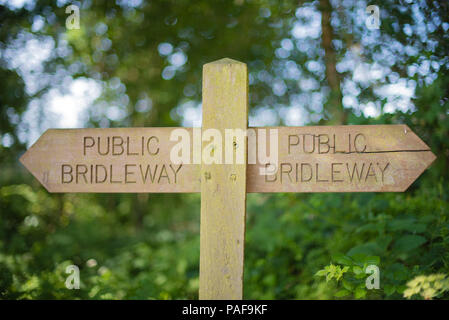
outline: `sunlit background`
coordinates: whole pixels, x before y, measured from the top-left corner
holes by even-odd
[[[82,41],[89,43],[88,39],[76,40],[87,33],[81,29],[90,28],[95,37],[92,46],[92,64],[106,58],[116,71],[118,57],[113,48],[121,43],[112,43],[110,34],[116,27],[115,17],[98,16],[98,22],[93,23],[89,9],[93,1],[79,1],[81,30],[61,32],[56,40],[50,35],[46,35],[50,24],[58,20],[62,22],[69,14],[58,17],[48,11],[48,18],[40,14],[33,16],[30,29],[25,29],[18,33],[16,39],[2,49],[2,59],[8,68],[15,69],[25,83],[25,92],[32,98],[23,117],[19,137],[21,142],[33,143],[48,127],[72,128],[85,126],[90,113],[95,114],[101,127],[109,127],[112,122],[120,122],[127,117],[130,106],[137,112],[147,113],[154,103],[147,89],[141,92],[144,98],[136,101],[131,100],[122,81],[112,72],[105,77],[97,71],[83,77],[78,76],[86,66],[74,53],[70,46]],[[316,1],[306,2],[298,8],[289,8],[289,17],[273,17],[268,2],[256,12],[254,24],[275,29],[275,37],[270,44],[270,65],[260,60],[246,61],[250,67],[250,86],[266,87],[263,95],[251,101],[252,112],[249,121],[249,126],[268,126],[282,123],[292,126],[316,122],[323,118],[323,105],[330,89],[321,85],[325,77],[321,39],[321,14]],[[332,15],[331,22],[335,30],[348,32],[352,39],[333,39],[333,45],[340,55],[335,69],[342,75],[341,86],[343,106],[367,117],[376,117],[383,113],[413,110],[414,106],[410,99],[414,96],[417,78],[429,85],[436,77],[441,64],[448,61],[439,61],[434,57],[420,57],[406,68],[406,74],[400,74],[392,68],[402,60],[419,56],[419,50],[411,45],[404,45],[398,42],[384,42],[380,30],[366,28],[366,22],[370,14],[366,10],[368,3],[364,1],[336,1],[334,6],[339,8]],[[199,73],[203,65],[189,63],[190,44],[186,40],[176,44],[160,37],[157,42],[151,44],[161,66],[160,79],[168,82],[195,68]],[[201,105],[198,84],[186,83],[171,113],[171,119],[185,126],[201,125]],[[417,3],[409,5],[411,23],[400,25],[385,18],[382,24],[391,23],[390,28],[398,29],[410,37],[419,37],[422,42],[427,42],[426,33],[441,27],[446,32],[449,28],[449,24],[436,15],[432,20],[426,20]],[[131,21],[142,19],[144,8],[152,6],[142,1],[117,1],[117,6],[125,15],[122,19]],[[1,4],[14,11],[23,9],[32,10],[36,5],[34,0],[1,0]],[[45,70],[44,63],[58,59],[76,60],[68,65],[57,67],[54,73]],[[239,21],[235,18],[231,18],[224,28],[239,29]],[[104,103],[109,88],[116,95],[114,103]],[[66,5],[79,3],[70,1],[55,1],[61,13]],[[363,98],[360,93],[370,87],[373,95],[370,99]],[[12,143],[10,135],[6,135],[1,142],[6,146]],[[165,25],[176,25],[176,18],[172,21],[164,20]],[[207,39],[213,44],[216,36],[211,34]],[[235,5],[244,5],[244,1],[235,1]]]
[[[131,299],[156,299],[197,298],[199,243],[199,195],[147,194],[48,194],[18,162],[18,158],[49,128],[183,126],[201,126],[201,93],[202,65],[226,57],[247,63],[249,70],[250,126],[282,126],[405,123],[424,140],[439,158],[405,194],[253,194],[248,196],[245,266],[245,298],[261,299],[405,298],[404,290],[412,285],[417,290],[413,298],[448,298],[449,281],[443,280],[449,273],[449,189],[449,119],[449,5],[447,1],[385,0],[381,1],[347,0],[284,1],[272,0],[161,0],[103,1],[0,0],[0,158],[2,162],[0,179],[0,298],[13,299]],[[352,272],[373,261],[381,266],[381,290],[367,291],[360,276]],[[65,286],[65,267],[72,264],[81,267],[81,290],[68,290]],[[410,283],[416,276],[444,275],[427,281],[442,281],[440,289],[420,294],[421,286],[426,280]],[[331,264],[335,277],[337,268],[349,265],[351,270],[341,278],[322,279],[316,273]],[[74,12],[65,10],[70,4],[79,8],[79,29],[68,29],[66,22]],[[373,12],[366,9],[370,4],[379,8],[379,28],[373,28]]]

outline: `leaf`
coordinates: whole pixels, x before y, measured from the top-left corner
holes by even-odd
[[[427,241],[423,236],[415,235],[406,235],[396,240],[396,241],[394,245],[394,249],[401,252],[408,252],[413,250],[417,248],[423,244]]]
[[[343,297],[349,295],[351,292],[347,290],[343,289],[341,290],[340,290],[333,295],[336,297]]]
[[[398,263],[394,263],[385,270],[385,276],[390,279],[396,281],[403,281],[408,279],[411,272],[411,270],[410,270],[402,264]]]
[[[356,299],[359,299],[365,297],[367,293],[365,289],[360,287],[355,290],[355,294],[354,294]]]
[[[358,246],[356,246],[349,250],[347,254],[348,256],[352,256],[356,254],[372,255],[381,254],[382,250],[382,249],[377,243],[373,242],[369,242]]]
[[[426,228],[426,224],[418,223],[416,223],[416,219],[412,217],[413,218],[397,218],[391,221],[388,226],[391,231],[405,231],[416,232],[421,233],[419,232],[424,232]]]
[[[383,226],[377,223],[369,223],[360,227],[355,230],[356,233],[371,232],[378,232],[382,230],[383,228]]]
[[[354,287],[353,284],[352,284],[348,281],[347,280],[343,280],[342,283],[344,288],[350,291],[352,291]]]
[[[392,242],[393,238],[391,235],[384,235],[386,236],[378,237],[377,239],[377,243],[382,250],[382,251],[386,251],[390,243]]]
[[[367,255],[363,253],[354,253],[356,254],[352,254],[351,257],[354,262],[355,265],[363,266],[364,262],[367,257]]]
[[[353,262],[351,258],[340,253],[337,254],[333,256],[333,260],[337,263],[344,265],[352,265]]]
[[[363,273],[363,269],[362,268],[358,266],[354,266],[353,269],[354,274],[358,275],[359,274]]]
[[[384,291],[387,296],[394,294],[396,290],[395,286],[391,285],[385,285],[384,287]]]
[[[377,267],[380,263],[380,257],[378,256],[370,256],[366,257],[366,258],[364,262],[369,265],[377,265]]]
[[[404,291],[405,289],[406,291],[407,286],[405,285],[401,285],[396,287],[396,291],[399,293],[403,293]]]
[[[326,270],[322,269],[315,273],[315,276],[326,276],[327,272]]]

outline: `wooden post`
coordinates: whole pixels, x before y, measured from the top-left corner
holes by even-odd
[[[269,178],[260,174],[263,163],[249,164],[247,173],[247,138],[243,136],[230,141],[226,133],[229,129],[246,131],[248,114],[248,76],[246,64],[227,58],[203,65],[203,128],[202,162],[200,166],[194,154],[194,164],[172,162],[172,150],[179,143],[171,138],[174,128],[50,129],[19,159],[49,192],[144,193],[173,192],[201,192],[200,280],[199,299],[242,299],[243,291],[244,237],[245,231],[246,192],[404,192],[436,158],[428,146],[405,125],[389,125],[252,128],[258,131],[276,129],[279,135],[278,155],[279,171]],[[183,127],[182,131],[192,137],[192,129]],[[106,151],[100,151],[100,144],[106,144]],[[234,158],[232,164],[225,164],[230,157]],[[218,156],[218,162],[208,161]],[[212,138],[208,142],[208,131]]]
[[[238,164],[205,164],[203,159],[201,167],[201,193],[200,280],[199,299],[242,299],[243,293],[244,237],[245,231],[246,201],[246,176],[247,140],[245,137],[243,145],[234,144],[234,157],[237,149],[244,148],[244,163]],[[225,129],[247,129],[248,109],[248,77],[246,64],[230,59],[222,59],[203,66],[203,99],[202,106],[203,110],[202,127],[203,133],[208,129],[216,129],[220,131],[222,138],[221,144],[224,148],[216,148],[217,152],[222,151],[222,158],[224,162],[225,142]],[[213,141],[202,144],[202,153],[214,151]]]

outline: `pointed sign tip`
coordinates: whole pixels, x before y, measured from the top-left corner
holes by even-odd
[[[422,160],[423,165],[420,171],[418,171],[416,176],[412,179],[410,179],[409,183],[404,185],[404,187],[399,192],[403,192],[407,191],[412,184],[428,169],[437,158],[437,157],[430,149],[426,151],[424,151],[425,155],[425,156]]]
[[[19,161],[24,167],[28,169],[27,162],[27,153],[30,151],[27,151],[21,155],[19,159]]]
[[[431,153],[432,157],[430,161],[429,166],[437,159],[437,157],[432,151]]]

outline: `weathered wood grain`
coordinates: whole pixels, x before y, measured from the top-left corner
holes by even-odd
[[[279,134],[279,162],[277,175],[263,176],[259,174],[260,163],[248,166],[248,192],[401,192],[406,190],[436,158],[428,146],[405,125],[363,125],[359,126],[321,126],[299,127],[277,127]],[[329,140],[329,143],[322,143]]]
[[[49,192],[129,193],[196,192],[200,192],[200,180],[199,165],[192,165],[184,164],[180,166],[171,162],[170,157],[171,148],[178,142],[170,140],[171,131],[176,128],[109,128],[105,129],[49,129],[40,138],[19,160],[25,165]],[[93,140],[95,144],[91,147],[85,147],[92,145]],[[119,147],[122,140],[124,145]],[[192,129],[188,129],[191,136]],[[72,174],[67,173],[72,169]]]
[[[279,170],[275,181],[269,182],[276,177],[259,175],[259,169],[264,166],[260,163],[247,165],[247,192],[401,192],[406,190],[434,160],[435,156],[426,144],[405,125],[367,125],[363,126],[327,126],[250,128],[256,131],[278,129]],[[171,168],[179,168],[170,162],[170,151],[175,143],[169,140],[170,134],[176,128],[113,128],[109,129],[50,129],[22,156],[21,161],[50,192],[142,192],[200,192],[200,164],[184,164],[175,175]],[[120,155],[102,155],[89,147],[84,156],[83,141],[85,137],[101,138],[101,151],[105,151],[106,138],[121,137],[125,140],[125,152],[128,146],[126,138],[130,139],[129,151],[134,154],[140,150],[142,136],[146,140],[151,139],[149,147],[152,154],[158,146],[159,152],[155,155],[127,155],[127,151]],[[113,166],[113,179],[98,183],[86,181],[81,174],[70,183],[62,183],[62,164],[70,164],[74,169],[77,164],[91,165]],[[322,140],[325,134],[332,140],[336,137],[336,152],[328,150],[324,143],[319,151],[318,143],[320,135]],[[352,140],[361,133],[364,138],[357,138],[358,144],[366,144],[366,150],[359,152],[353,149],[349,151],[348,140],[350,134]],[[364,165],[362,179],[351,179],[348,175],[348,166],[352,174],[355,164],[360,171]],[[315,173],[317,163],[319,176],[315,175],[310,181],[301,181],[309,177],[307,164],[311,165]],[[384,179],[379,179],[378,163],[382,166],[390,163],[384,173]],[[143,178],[149,165],[151,165],[145,183]],[[193,141],[192,128],[185,128]],[[125,164],[136,164],[127,168],[127,180],[125,173]],[[315,141],[315,149],[313,153],[307,153],[313,149],[312,136]],[[334,163],[334,181],[332,181],[332,163]],[[374,165],[367,177],[370,162]],[[304,171],[301,179],[301,163]],[[103,176],[100,168],[99,179]],[[90,178],[90,170],[85,178]],[[295,145],[298,136],[300,141]],[[372,170],[376,170],[373,177]]]
[[[246,204],[246,160],[242,164],[201,164],[201,206],[200,249],[200,280],[199,299],[242,299],[243,287],[244,241]],[[246,130],[248,118],[248,77],[246,64],[229,59],[224,59],[205,65],[203,69],[203,130],[210,128],[217,129],[221,132],[224,144],[225,129],[241,129]],[[211,144],[216,142],[202,144],[202,152],[211,152],[216,146],[211,148]],[[246,158],[246,142],[241,145],[236,144],[234,151],[243,147],[245,160]]]

